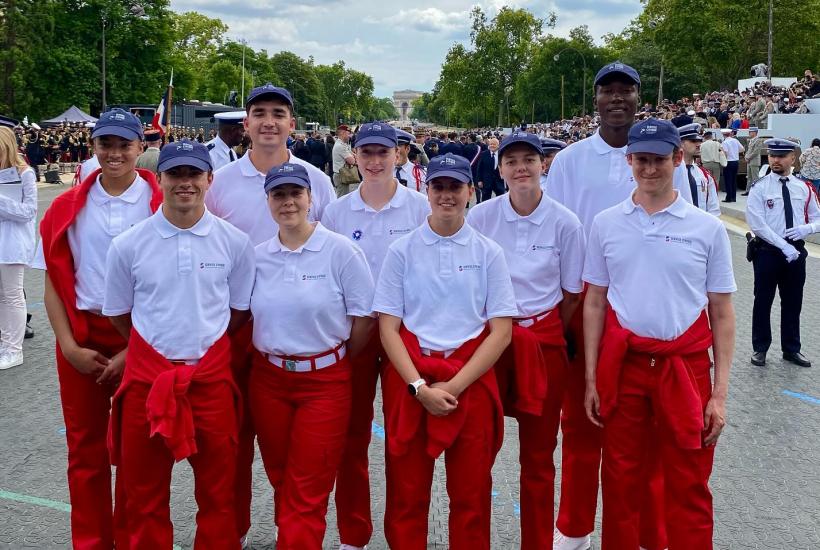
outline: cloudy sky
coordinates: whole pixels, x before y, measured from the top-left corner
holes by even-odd
[[[409,89],[429,92],[437,79],[442,61],[454,41],[469,42],[469,12],[477,1],[459,0],[420,1],[406,4],[374,0],[171,0],[171,8],[176,11],[196,11],[221,20],[229,26],[228,36],[233,39],[245,39],[253,49],[265,48],[269,53],[287,49],[304,58],[312,55],[318,64],[331,64],[341,58],[347,65],[373,76],[376,96],[389,97],[394,90]],[[491,18],[504,5],[526,8],[543,19],[553,10],[559,18],[554,34],[566,36],[571,28],[586,23],[596,41],[606,32],[619,32],[642,9],[639,0],[516,0],[509,2],[498,0],[480,0],[478,3]]]

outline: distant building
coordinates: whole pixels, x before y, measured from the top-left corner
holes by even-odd
[[[416,91],[407,89],[409,90],[401,90],[393,92],[393,103],[399,114],[399,121],[409,121],[412,113],[412,102],[422,96],[423,92]]]

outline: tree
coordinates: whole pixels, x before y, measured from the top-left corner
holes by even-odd
[[[350,121],[359,121],[363,119],[363,114],[367,110],[368,102],[372,96],[374,87],[372,78],[364,73],[345,67],[344,61],[339,61],[331,65],[319,65],[315,67],[316,75],[322,85],[322,110],[324,114],[326,124],[334,126],[338,123],[340,117]]]
[[[304,117],[309,121],[315,121],[321,118],[322,112],[321,104],[322,100],[322,85],[317,76],[312,61],[306,61],[295,54],[284,50],[270,57],[270,63],[273,70],[279,77],[274,83],[289,90],[293,96],[295,105],[295,110],[298,115]]]

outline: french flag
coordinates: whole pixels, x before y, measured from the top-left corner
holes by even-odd
[[[152,122],[152,127],[160,132],[163,137],[167,131],[170,120],[169,114],[171,106],[173,83],[173,71],[172,69],[171,79],[168,87],[163,95],[162,99],[155,112]]]

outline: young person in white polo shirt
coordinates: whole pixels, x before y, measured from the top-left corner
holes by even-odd
[[[252,245],[244,233],[205,210],[204,196],[212,180],[211,160],[205,145],[185,139],[163,147],[157,167],[164,200],[160,211],[114,239],[107,255],[103,312],[128,342],[125,373],[112,405],[110,452],[124,486],[130,548],[171,548],[174,540],[169,508],[171,475],[174,462],[187,458],[193,468],[198,508],[195,547],[237,549],[241,546],[235,523],[234,476],[237,453],[239,395],[231,369],[231,345],[228,335],[249,319],[250,296],[254,277],[254,258]]]
[[[628,133],[633,124],[640,99],[640,76],[632,67],[616,61],[601,68],[594,79],[594,102],[600,115],[600,127],[593,136],[573,143],[556,155],[550,167],[546,187],[547,194],[577,215],[588,235],[594,217],[600,212],[626,199],[635,188],[635,181],[625,157]],[[575,357],[571,361],[561,419],[562,442],[561,493],[555,536],[554,550],[587,550],[590,546],[590,534],[594,529],[598,498],[598,485],[601,451],[601,431],[588,421],[583,407],[584,385],[584,353],[581,307],[571,321],[569,337],[574,340]],[[648,550],[664,550],[663,533],[656,533],[649,520],[642,544]],[[674,179],[674,185],[684,199],[691,202],[691,194],[686,176]]]
[[[449,153],[431,160],[427,174],[428,196],[432,211],[426,223],[390,246],[379,277],[373,309],[379,313],[380,336],[390,363],[385,367],[382,384],[387,440],[386,466],[387,482],[385,533],[388,545],[397,550],[426,548],[431,485],[435,459],[444,451],[450,504],[449,521],[449,548],[456,550],[477,550],[490,548],[491,468],[503,438],[503,411],[492,366],[509,343],[512,329],[510,318],[517,315],[511,280],[501,248],[465,223],[464,213],[473,192],[471,168],[468,160]]]
[[[387,124],[366,123],[359,129],[356,142],[356,155],[363,180],[356,190],[340,198],[326,208],[322,220],[323,226],[348,238],[362,249],[375,281],[378,277],[389,246],[398,239],[423,224],[430,211],[430,204],[425,196],[402,185],[395,178],[397,137],[396,130]],[[383,364],[384,353],[379,340],[378,326],[374,324],[370,340],[359,355],[353,358],[353,405],[347,444],[337,479],[335,497],[338,527],[343,550],[361,548],[367,544],[372,534],[368,461],[368,449],[372,434],[373,406],[379,374]]]
[[[369,339],[372,323],[371,312],[374,284],[363,251],[349,240],[308,219],[311,202],[310,183],[307,172],[301,165],[286,163],[271,170],[266,179],[269,208],[279,227],[278,236],[256,246],[256,275],[250,310],[254,316],[253,343],[256,350],[249,385],[250,407],[266,472],[274,489],[275,519],[278,529],[277,547],[320,550],[323,543],[327,505],[347,438],[352,396],[350,357],[358,353]]]
[[[539,179],[544,154],[538,136],[527,132],[515,132],[503,139],[499,148],[499,170],[510,192],[470,208],[468,221],[472,227],[501,246],[511,273],[518,312],[513,322],[512,342],[494,368],[506,414],[516,418],[519,426],[521,476],[521,548],[550,548],[553,540],[554,486],[555,471],[553,455],[556,444],[568,361],[564,332],[580,301],[585,242],[584,230],[578,219],[571,211],[543,194]]]
[[[213,183],[206,196],[206,203],[208,210],[246,233],[254,246],[277,235],[278,228],[267,207],[264,185],[267,172],[273,167],[288,162],[302,165],[307,170],[312,189],[312,203],[309,218],[313,222],[321,219],[324,208],[336,198],[335,191],[327,175],[309,163],[293,156],[287,147],[288,135],[295,129],[296,121],[293,110],[293,100],[289,91],[268,83],[251,90],[245,104],[247,115],[244,120],[244,127],[252,143],[252,149],[238,160],[216,171]],[[249,411],[245,410],[240,436],[237,482],[237,525],[245,546],[250,523],[252,468],[254,449],[254,436]],[[245,396],[249,369],[252,325],[248,324],[234,336],[234,369],[240,389]]]
[[[142,151],[143,128],[138,118],[119,108],[101,114],[91,133],[99,166],[79,184],[57,197],[46,212],[39,226],[41,238],[31,267],[46,270],[44,303],[57,341],[56,359],[68,451],[68,485],[70,494],[72,543],[76,548],[110,548],[114,545],[128,547],[125,529],[124,496],[119,475],[116,482],[112,517],[111,466],[106,445],[111,398],[123,372],[126,342],[101,313],[103,307],[105,259],[112,238],[148,217],[163,200],[153,172],[135,169],[136,160]]]
[[[682,160],[678,130],[668,121],[648,119],[630,129],[627,156],[638,186],[628,199],[596,216],[590,231],[583,278],[589,284],[584,307],[586,370],[585,408],[591,422],[603,428],[602,490],[603,494],[603,550],[638,548],[643,494],[650,446],[656,450],[664,481],[665,521],[669,550],[711,550],[713,525],[712,500],[708,484],[716,444],[725,422],[729,372],[734,352],[735,320],[731,294],[735,291],[730,244],[726,230],[718,219],[685,202],[672,186],[673,173]],[[710,347],[714,357],[714,382],[711,377]]]

